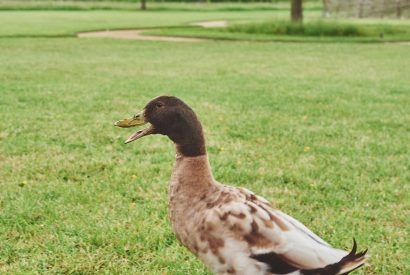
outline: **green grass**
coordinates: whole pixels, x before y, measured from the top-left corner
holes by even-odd
[[[194,108],[204,125],[208,144],[208,150],[215,177],[223,183],[246,187],[267,198],[284,211],[299,219],[334,246],[349,249],[354,235],[361,249],[368,246],[371,256],[369,265],[355,274],[407,274],[410,270],[410,249],[408,227],[410,220],[410,170],[409,119],[410,91],[408,83],[410,54],[408,45],[394,44],[284,43],[217,42],[183,43],[149,42],[106,39],[48,38],[4,38],[0,39],[0,239],[0,274],[62,273],[209,274],[200,262],[177,243],[167,219],[167,192],[174,152],[171,142],[161,136],[147,137],[129,145],[122,144],[131,131],[113,127],[113,122],[137,111],[152,97],[162,94],[171,94],[182,98]],[[84,29],[117,24],[167,24],[178,17],[172,13],[149,13],[138,23],[127,19],[128,13],[107,12],[94,17],[90,12],[44,13],[0,13],[0,27],[19,20],[27,24],[0,30],[3,35],[65,34]],[[41,22],[48,28],[39,29],[40,14],[47,16]],[[194,19],[193,13],[172,25]],[[61,22],[52,21],[57,14],[62,15]],[[251,17],[251,13],[239,14],[237,18]],[[108,17],[106,24],[101,23],[102,14]]]
[[[92,10],[135,10],[139,9],[138,3],[129,1],[66,1],[45,0],[33,1],[21,0],[17,1],[13,0],[0,0],[0,10],[20,10],[18,11],[27,10],[61,10],[65,11]]]
[[[60,1],[52,0],[36,0],[32,1],[28,0],[0,0],[0,10],[62,10],[67,11],[72,10],[76,11],[81,10],[140,10],[140,5],[139,1],[129,0],[131,1],[89,1],[83,0],[79,1],[75,0]],[[272,11],[289,10],[289,4],[287,0],[268,3],[251,3],[229,2],[221,3],[201,2],[190,3],[182,2],[147,2],[147,9],[151,11],[197,11],[201,12],[218,11],[254,11],[267,10]],[[305,10],[315,10],[320,11],[322,7],[321,1],[316,0],[307,2],[303,5]]]
[[[229,26],[225,28],[187,28],[183,27],[168,29],[149,30],[146,34],[169,36],[193,37],[215,39],[239,40],[262,41],[283,41],[306,42],[379,42],[410,41],[410,20],[398,21],[386,21],[366,20],[360,21],[354,20],[350,22],[346,20],[320,20],[314,19],[316,13],[312,13],[310,20],[303,24],[292,23],[279,18],[265,22],[231,22]]]
[[[320,21],[316,21],[304,23],[293,23],[289,21],[275,21],[260,23],[237,24],[228,27],[228,31],[233,32],[241,32],[253,34],[256,33],[272,35],[292,35],[315,36],[365,36],[368,34],[363,30],[364,28],[354,24],[341,24],[337,22],[326,22],[322,20]]]
[[[300,36],[323,37],[374,37],[378,38],[386,35],[390,38],[397,38],[398,37],[410,39],[410,29],[408,24],[398,25],[376,24],[364,24],[350,23],[346,21],[326,20],[309,21],[305,23],[293,23],[289,21],[285,21],[275,20],[277,21],[239,24],[232,25],[227,28],[229,32],[233,32],[253,34],[279,35]]]
[[[136,11],[0,11],[0,18],[2,25],[0,25],[0,37],[49,36],[73,36],[76,32],[96,30],[132,28],[139,28],[155,26],[170,26],[185,25],[192,22],[223,19],[244,21],[257,18],[262,19],[267,19],[271,17],[272,12],[268,11],[232,12],[199,12],[179,11],[169,12],[161,11],[157,12],[149,11],[144,12]]]

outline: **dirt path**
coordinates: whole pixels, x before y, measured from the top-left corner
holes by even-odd
[[[227,25],[227,21],[206,21],[204,22],[199,22],[191,23],[190,25],[196,26],[200,26],[206,28],[213,28],[226,27]]]
[[[149,28],[145,29],[125,30],[112,30],[92,32],[85,32],[77,33],[77,37],[82,38],[106,38],[127,39],[134,40],[157,41],[180,42],[196,42],[217,40],[219,39],[205,38],[182,37],[174,36],[159,36],[144,34],[144,32],[155,29],[153,28]],[[200,26],[204,28],[219,28],[227,26],[227,21],[218,20],[220,21],[213,21],[197,22],[189,24],[192,26]],[[383,42],[382,44],[397,44],[410,45],[410,41],[405,41],[391,42]],[[158,27],[157,30],[163,27]],[[270,42],[268,41],[262,41],[265,42]]]
[[[108,38],[127,39],[136,40],[159,41],[185,42],[196,42],[203,41],[206,39],[194,38],[183,37],[167,36],[155,36],[145,35],[142,33],[148,29],[141,29],[139,30],[118,30],[108,31],[90,32],[78,33],[77,36],[81,38],[86,37]]]
[[[77,37],[82,38],[87,37],[108,38],[127,39],[136,40],[159,41],[184,42],[197,42],[210,40],[211,39],[199,38],[180,37],[172,36],[155,36],[142,34],[149,29],[139,29],[137,30],[112,30],[93,32],[87,32],[77,33]],[[201,26],[205,28],[209,28],[224,27],[227,25],[227,21],[209,21],[205,22],[198,22],[190,24],[196,26]]]

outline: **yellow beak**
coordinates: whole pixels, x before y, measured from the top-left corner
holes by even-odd
[[[144,116],[144,112],[143,111],[133,116],[132,118],[128,119],[126,118],[118,121],[113,125],[123,128],[128,128],[146,124],[147,123],[145,120]]]
[[[114,125],[123,128],[128,128],[143,125],[147,123],[144,116],[144,111],[141,112],[135,115],[130,119],[126,119],[120,120],[114,123]],[[152,125],[151,126],[145,129],[140,130],[134,133],[130,136],[128,138],[125,142],[126,144],[136,140],[144,136],[154,134],[155,130]]]

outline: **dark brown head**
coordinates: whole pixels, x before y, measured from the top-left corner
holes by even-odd
[[[196,115],[192,109],[181,100],[172,96],[159,96],[150,101],[141,112],[132,117],[134,118],[117,121],[114,125],[121,127],[131,127],[144,124],[149,123],[150,127],[139,131],[130,136],[124,143],[128,143],[151,134],[160,134],[168,136],[176,145],[179,152],[186,156],[196,156],[205,154],[205,144],[201,125]]]

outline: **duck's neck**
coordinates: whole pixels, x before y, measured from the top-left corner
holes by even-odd
[[[200,143],[192,143],[180,144],[176,144],[176,152],[177,156],[191,157],[202,156],[206,156],[206,150],[205,146],[203,142],[198,142]]]
[[[194,196],[202,193],[207,191],[210,187],[214,185],[214,178],[211,169],[207,154],[200,155],[196,156],[187,156],[182,153],[177,149],[176,159],[172,175],[171,182],[171,189],[176,192]]]
[[[175,144],[176,148],[176,161],[173,172],[171,184],[179,188],[185,192],[190,192],[197,193],[207,188],[212,185],[214,181],[206,151],[204,134],[200,123],[193,112],[191,112],[191,116],[187,116],[172,128],[168,135]]]
[[[175,143],[177,155],[181,155],[187,157],[194,157],[204,155],[206,155],[205,141],[203,133],[202,128],[198,121],[198,125],[193,126],[189,125],[183,125],[178,133],[174,134],[170,137]]]
[[[177,152],[176,159],[171,178],[169,189],[169,216],[174,231],[182,243],[189,246],[188,238],[187,234],[190,234],[186,231],[187,225],[195,224],[194,216],[198,209],[206,205],[203,200],[211,194],[217,185],[213,177],[207,155],[202,155],[191,157],[185,156]]]

